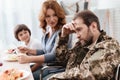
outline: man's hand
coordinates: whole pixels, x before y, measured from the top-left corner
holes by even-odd
[[[61,37],[64,37],[70,34],[75,32],[75,27],[73,23],[67,23],[69,24],[65,24],[62,29]]]

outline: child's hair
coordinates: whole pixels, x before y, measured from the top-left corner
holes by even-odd
[[[31,37],[31,32],[29,28],[24,24],[18,24],[14,29],[14,35],[17,40],[20,41],[18,37],[18,33],[23,30],[27,30],[29,33]]]

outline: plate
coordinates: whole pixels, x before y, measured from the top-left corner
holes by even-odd
[[[23,80],[27,78],[30,74],[31,73],[25,70],[21,70],[13,69],[8,69],[4,71],[5,72],[0,73],[0,80],[12,80],[16,77],[18,77],[17,80]],[[22,77],[20,77],[21,75],[22,73]]]
[[[10,54],[5,57],[4,58],[5,61],[13,62],[17,61],[17,55],[15,54]]]
[[[25,70],[20,70],[20,72],[23,72],[23,76],[24,77],[18,78],[18,80],[22,80],[27,78],[30,74],[31,73]]]

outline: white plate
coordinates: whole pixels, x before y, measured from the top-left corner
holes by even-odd
[[[18,78],[18,80],[22,80],[27,78],[30,74],[31,73],[25,70],[20,70],[20,72],[23,72],[23,76],[24,77]]]

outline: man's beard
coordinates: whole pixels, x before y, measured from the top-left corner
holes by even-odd
[[[87,39],[83,41],[85,42],[81,43],[84,45],[82,46],[88,46],[93,43],[92,39],[93,40],[92,32],[91,34],[90,29],[88,29]]]
[[[85,40],[85,44],[82,46],[87,46],[91,45],[93,41],[92,42],[92,37],[90,37],[89,40]]]

